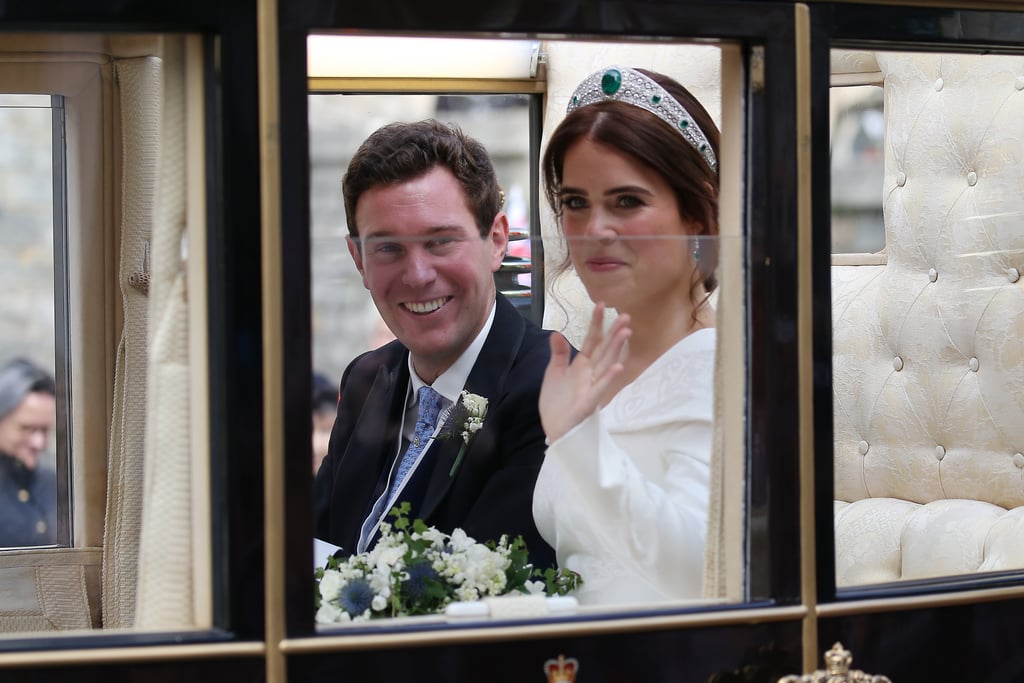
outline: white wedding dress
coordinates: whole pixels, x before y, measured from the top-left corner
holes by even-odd
[[[556,551],[559,566],[578,571],[584,582],[577,595],[581,604],[621,605],[701,598],[705,540],[707,535],[715,348],[715,329],[701,329],[685,337],[618,393],[610,403],[549,446],[535,488],[533,512],[538,529]]]

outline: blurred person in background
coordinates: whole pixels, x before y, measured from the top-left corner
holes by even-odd
[[[313,380],[312,413],[312,453],[313,457],[312,468],[314,476],[318,470],[323,459],[327,453],[331,432],[337,412],[339,396],[338,388],[334,385],[321,373],[314,373]]]
[[[47,449],[49,437],[55,425],[56,415],[55,382],[49,373],[24,359],[15,359],[0,368],[0,547],[49,545],[56,542],[56,476],[53,470],[40,464],[40,459]]]

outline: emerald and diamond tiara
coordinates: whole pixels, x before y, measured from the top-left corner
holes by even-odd
[[[701,155],[713,171],[717,171],[717,159],[704,133],[686,109],[659,84],[644,74],[631,68],[613,65],[591,74],[575,89],[567,107],[567,114],[581,107],[604,101],[620,101],[649,111],[670,125]]]

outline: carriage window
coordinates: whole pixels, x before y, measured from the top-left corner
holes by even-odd
[[[0,217],[5,297],[0,302],[0,413],[18,418],[9,432],[6,418],[0,417],[1,485],[4,497],[0,532],[6,533],[24,509],[47,497],[55,520],[30,520],[30,530],[50,532],[47,539],[0,538],[0,623],[5,631],[50,631],[112,628],[192,629],[210,624],[209,437],[207,426],[205,222],[203,45],[196,36],[69,34],[5,34],[0,46],[0,92],[19,93],[0,96]],[[33,489],[26,464],[33,449],[41,451],[34,473],[50,472],[46,492]],[[27,389],[33,402],[24,416],[17,400]],[[27,360],[57,381],[37,381]],[[24,359],[12,368],[5,363],[12,357]]]
[[[1024,313],[1020,276],[1024,263],[1022,141],[1020,133],[1023,56],[868,51],[858,56],[881,85],[884,117],[862,100],[845,110],[862,123],[849,129],[864,142],[861,171],[879,177],[873,204],[881,206],[887,258],[855,264],[832,262],[836,581],[839,587],[973,575],[1024,568],[1020,533],[1024,502],[1020,484],[1024,461],[1024,367],[1020,329]],[[841,169],[833,165],[833,202],[858,186],[853,176],[843,176],[848,188],[836,186]],[[841,118],[833,131],[833,162],[838,165]],[[833,240],[845,235],[843,223],[833,223]]]
[[[0,214],[5,296],[0,301],[0,329],[4,330],[0,345],[0,504],[4,510],[0,524],[0,547],[67,545],[69,540],[66,429],[57,430],[57,396],[66,397],[66,377],[59,376],[60,392],[55,381],[55,346],[63,336],[55,333],[55,310],[60,310],[55,299],[54,269],[55,255],[63,263],[64,218],[63,98],[46,95],[0,94],[0,175]],[[64,341],[60,341],[61,358],[66,352]]]
[[[708,135],[693,133],[694,114],[673,110],[672,128],[655,121],[662,147],[692,152],[695,170],[717,182],[718,157],[708,142],[723,120],[722,57],[719,47],[577,43],[542,42],[518,78],[447,75],[452,91],[423,94],[310,94],[309,101],[312,237],[313,362],[329,409],[323,420],[325,461],[314,467],[318,543],[316,553],[320,629],[335,631],[350,622],[385,616],[424,616],[442,622],[471,616],[541,615],[700,605],[743,599],[741,494],[730,511],[713,510],[712,482],[742,472],[743,445],[724,436],[723,416],[715,413],[710,396],[723,386],[715,366],[716,328],[732,331],[742,355],[743,324],[738,215],[727,210],[719,235],[717,212],[687,215],[700,232],[672,221],[676,199],[660,171],[609,145],[562,158],[566,194],[558,199],[559,221],[545,199],[539,160],[582,79],[612,64],[639,66],[677,78],[706,107]],[[474,314],[468,274],[480,257],[463,245],[442,247],[407,230],[454,231],[457,219],[423,214],[435,210],[468,212],[465,200],[445,203],[460,188],[431,172],[367,189],[356,205],[360,239],[346,241],[354,217],[345,215],[341,179],[348,172],[369,172],[349,163],[360,144],[384,125],[427,119],[453,123],[481,143],[493,160],[510,238],[492,265],[498,299],[489,326],[453,389],[444,365],[425,377],[441,393],[439,418],[402,408],[415,393],[417,406],[430,400],[410,374],[405,348],[411,348],[417,377],[453,332],[472,340],[454,321]],[[539,466],[546,447],[537,414],[537,396],[549,343],[526,326],[536,323],[590,354],[587,336],[597,297],[621,308],[605,315],[606,327],[623,311],[632,315],[630,348],[653,351],[645,361],[625,360],[601,416],[551,441],[548,471]],[[463,531],[482,544],[522,532],[527,553],[498,546],[515,567],[526,560],[553,571],[532,577],[534,593],[485,602],[494,571],[525,589],[524,575],[477,551],[478,566],[454,567],[464,560]],[[625,236],[615,253],[610,239],[585,228],[584,205],[602,208]],[[365,91],[370,78],[321,72],[311,63],[312,88]],[[614,71],[625,93],[646,92],[654,108],[667,94],[633,71]],[[380,90],[435,91],[439,84],[391,72],[376,79]],[[644,295],[633,299],[607,283],[615,266],[629,264]],[[422,518],[431,541],[400,545],[406,518]],[[389,44],[390,53],[429,54],[411,39]],[[594,472],[621,477],[601,499]],[[383,561],[404,579],[386,590],[381,583]],[[724,392],[741,397],[724,405],[743,406],[742,371]],[[715,551],[716,576],[703,576],[707,546]],[[678,324],[683,331],[667,345],[655,333]],[[474,42],[472,62],[486,62],[487,40]],[[376,157],[383,164],[413,144],[403,137],[401,145]],[[531,464],[514,475],[500,464],[510,457]],[[434,425],[422,435],[424,455],[415,456],[420,420]],[[615,546],[621,550],[605,557],[579,549]],[[678,306],[664,299],[665,291],[686,292]],[[404,501],[410,506],[401,518],[387,514]],[[546,542],[556,537],[578,544],[552,548]],[[730,465],[712,442],[732,448]],[[647,224],[641,205],[662,218]],[[462,253],[456,269],[444,250]],[[411,474],[396,466],[401,458],[412,463]],[[399,344],[358,357],[397,338]],[[325,38],[310,38],[311,55]],[[722,192],[739,198],[735,184]],[[744,490],[731,478],[730,491]]]

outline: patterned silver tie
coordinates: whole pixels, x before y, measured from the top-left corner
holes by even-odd
[[[415,428],[414,436],[399,465],[392,489],[392,495],[404,480],[428,442],[435,429],[443,401],[443,396],[428,386],[423,386],[418,391],[418,413]]]

